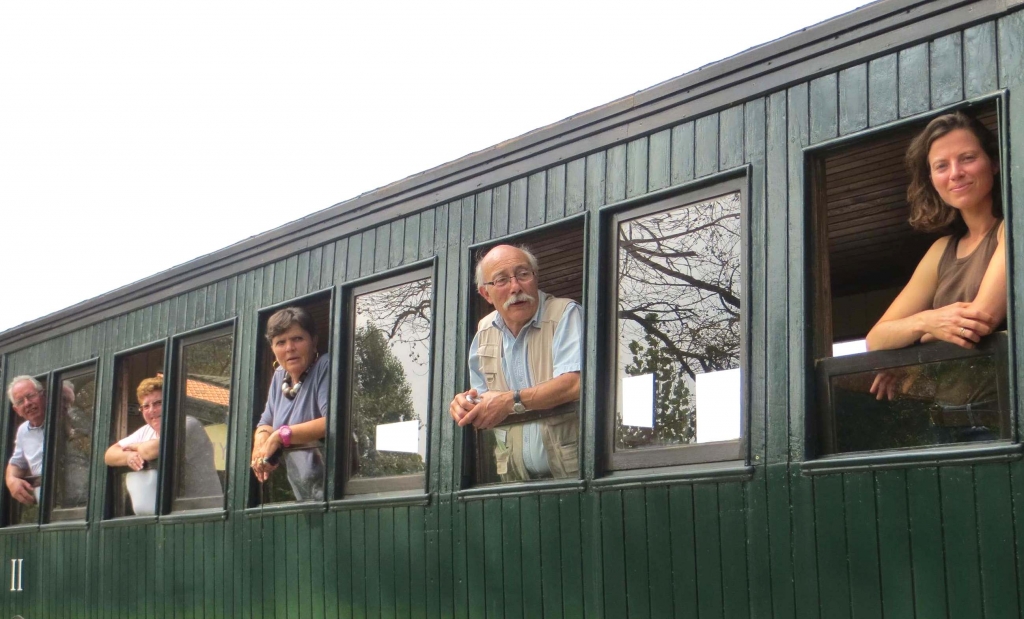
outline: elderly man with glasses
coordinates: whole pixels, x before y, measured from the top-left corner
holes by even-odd
[[[471,425],[479,430],[491,430],[494,436],[496,469],[503,481],[575,477],[578,473],[578,412],[574,410],[526,423],[515,422],[516,416],[531,411],[546,410],[577,401],[579,397],[582,348],[582,308],[572,300],[556,298],[538,290],[536,279],[538,268],[537,260],[526,248],[501,245],[492,249],[477,263],[475,276],[479,294],[496,309],[479,322],[478,331],[470,347],[468,359],[472,389],[456,395],[450,405],[450,414],[459,426]]]
[[[26,505],[34,505],[38,501],[34,490],[39,487],[42,470],[45,433],[43,429],[46,405],[45,391],[40,383],[32,376],[17,376],[11,382],[8,388],[8,396],[15,413],[25,421],[18,427],[15,439],[13,452],[6,471],[5,480],[8,489],[15,500]]]

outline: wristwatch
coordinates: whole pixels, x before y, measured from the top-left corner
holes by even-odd
[[[520,394],[520,390],[515,390],[513,393],[513,414],[520,414],[526,412],[526,408],[521,399]]]
[[[281,441],[283,447],[288,448],[291,446],[292,433],[291,428],[287,425],[283,425],[278,430]]]

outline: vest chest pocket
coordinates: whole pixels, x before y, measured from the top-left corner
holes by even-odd
[[[491,344],[480,344],[477,351],[480,372],[482,373],[487,384],[488,390],[492,390],[496,380],[497,373],[501,371],[501,362],[499,346]]]

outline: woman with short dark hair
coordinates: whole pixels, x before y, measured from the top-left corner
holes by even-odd
[[[297,500],[323,500],[324,462],[319,443],[325,436],[329,397],[329,359],[318,354],[316,326],[310,314],[303,308],[289,307],[275,313],[268,319],[266,337],[275,358],[275,368],[264,409],[254,434],[251,466],[258,481],[265,482],[280,463],[281,451],[291,487]]]

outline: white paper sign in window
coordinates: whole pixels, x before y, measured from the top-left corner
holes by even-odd
[[[622,425],[649,428],[654,428],[654,390],[655,386],[653,373],[636,376],[626,376],[621,379],[622,409]]]
[[[383,451],[409,453],[419,453],[419,420],[376,425],[375,446],[377,451]]]
[[[741,384],[739,368],[720,371],[696,374],[696,442],[701,443],[739,439],[741,433],[740,422],[740,402]]]

